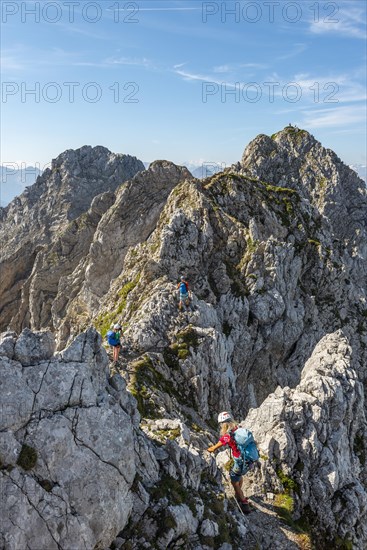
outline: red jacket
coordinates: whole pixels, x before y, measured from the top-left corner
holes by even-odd
[[[219,441],[224,445],[229,445],[232,451],[233,458],[237,458],[241,457],[241,453],[237,446],[233,436],[232,438],[229,433],[225,434],[219,438]],[[238,427],[236,427],[232,432],[236,431]]]

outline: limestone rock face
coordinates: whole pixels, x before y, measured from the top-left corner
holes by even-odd
[[[169,196],[155,230],[141,246],[130,249],[125,258],[124,271],[101,302],[101,311],[97,326],[117,318],[127,325],[127,335],[139,350],[173,351],[179,360],[181,373],[201,413],[208,419],[214,410],[231,408],[238,416],[257,406],[280,385],[294,387],[298,384],[303,366],[317,343],[325,334],[343,328],[349,335],[358,360],[356,368],[362,380],[366,377],[366,272],[366,191],[356,174],[335,159],[331,185],[351,196],[360,196],[360,214],[356,225],[340,221],[343,226],[348,225],[349,237],[345,245],[335,235],[331,222],[333,211],[328,218],[321,217],[317,201],[308,190],[307,181],[301,193],[302,177],[291,187],[279,187],[288,183],[286,166],[283,180],[269,182],[243,175],[243,162],[236,171],[226,171],[202,182],[188,181],[179,184]],[[255,150],[264,156],[278,147],[289,148],[289,164],[293,156],[308,166],[307,173],[315,179],[322,175],[323,159],[335,158],[308,134],[305,143],[289,145],[291,139],[297,139],[285,129],[274,140],[260,136],[250,148],[245,162],[256,167]],[[175,283],[182,273],[187,275],[194,291],[192,306],[185,316],[178,315]],[[314,148],[317,152],[318,165],[305,158]],[[277,165],[280,152],[266,161]],[[334,203],[334,211],[340,211],[339,203]],[[268,151],[263,141],[273,146]],[[120,301],[119,291],[125,296]]]
[[[96,196],[81,215],[75,205],[75,218],[55,233],[54,229],[66,210],[52,209],[48,241],[25,242],[10,256],[1,257],[5,267],[19,278],[6,278],[3,326],[10,329],[0,338],[0,356],[5,408],[23,403],[6,417],[0,451],[6,483],[56,483],[45,498],[60,490],[66,507],[61,514],[74,537],[73,517],[79,518],[81,547],[98,547],[129,544],[132,549],[156,547],[217,548],[302,548],[294,523],[323,550],[331,545],[363,549],[367,546],[366,519],[366,423],[365,392],[367,377],[367,221],[366,190],[361,179],[307,132],[289,127],[271,137],[260,135],[246,148],[242,160],[228,170],[200,181],[192,178],[186,169],[165,161],[156,162],[121,185]],[[204,451],[218,437],[216,418],[220,410],[228,410],[253,431],[262,453],[261,467],[246,476],[246,494],[253,495],[258,511],[248,523],[235,506],[224,465],[228,462],[227,452],[219,453],[217,462]],[[119,363],[112,365],[114,377],[108,376],[106,355],[93,326],[103,335],[115,321],[122,323],[126,350]],[[178,312],[177,282],[182,274],[188,278],[193,293],[188,311]],[[24,470],[17,463],[24,444],[40,452],[34,470]],[[52,546],[50,531],[62,548],[68,548],[68,533],[54,524],[52,515],[43,542]],[[80,486],[74,493],[72,482],[86,477],[84,468],[95,470],[87,509]],[[39,494],[24,515],[31,514],[29,536],[35,534],[44,520],[32,510],[45,504]],[[74,477],[60,471],[62,462],[79,464]],[[290,525],[279,524],[279,508]],[[11,532],[16,513],[7,522]],[[117,486],[118,495],[105,496]],[[56,355],[50,330],[55,335]],[[52,450],[46,449],[49,434]],[[122,431],[122,442],[115,436]]]
[[[44,250],[50,249],[55,242],[55,248],[51,253],[48,267],[58,265],[57,246],[63,246],[70,256],[69,264],[73,265],[77,256],[88,253],[88,226],[95,224],[108,206],[112,204],[113,194],[117,187],[140,171],[144,170],[144,164],[133,156],[112,154],[107,148],[85,146],[77,150],[68,150],[57,157],[34,184],[17,197],[2,211],[0,227],[0,238],[2,245],[0,264],[2,279],[0,295],[1,329],[6,328],[12,321],[19,306],[23,303],[23,309],[27,311],[32,308],[29,299],[30,276],[44,265]],[[40,310],[49,308],[47,301],[47,288],[51,286],[56,274],[44,283],[41,295],[41,303],[37,305]],[[35,326],[30,322],[29,313],[21,312],[13,324],[18,330],[26,326]],[[82,236],[83,246],[75,242],[76,225],[74,221],[80,217],[84,231]],[[105,198],[96,200],[88,216],[88,210],[91,206],[94,198],[103,193],[113,193]],[[44,321],[36,327],[43,328],[51,325],[47,315],[43,314]],[[70,236],[61,244],[58,238],[64,231]],[[68,266],[63,263],[64,274]]]
[[[281,468],[288,478],[296,482],[295,505],[300,516],[307,506],[320,532],[326,531],[330,538],[337,537],[341,540],[351,540],[353,548],[364,549],[367,539],[367,500],[365,455],[361,451],[366,440],[366,421],[363,385],[358,379],[351,347],[341,330],[323,337],[304,366],[299,384],[295,389],[279,388],[264,401],[259,409],[252,409],[245,421],[245,426],[252,430],[256,438],[261,444],[261,451],[270,458],[265,475],[268,479],[277,479],[276,471],[271,471],[271,464]]]
[[[153,543],[162,550],[178,540],[199,541],[199,537],[219,537],[218,525],[214,520],[204,519],[204,505],[200,491],[202,473],[213,471],[214,465],[206,463],[186,424],[182,421],[165,419],[141,423],[136,401],[127,390],[125,381],[118,373],[110,378],[107,355],[101,344],[101,337],[93,328],[82,334],[62,352],[44,359],[49,353],[49,343],[42,333],[32,333],[26,328],[19,337],[7,335],[2,340],[15,339],[14,348],[23,350],[21,356],[1,355],[0,360],[0,385],[2,392],[2,412],[0,429],[1,547],[5,550],[24,548],[35,550],[86,548],[105,549],[115,538],[114,547],[125,542],[131,525],[135,526],[129,536],[134,548],[149,547]],[[24,345],[24,340],[36,343],[38,362],[33,348]],[[236,535],[235,539],[240,545],[241,537]]]
[[[0,384],[2,391],[2,411],[0,445],[1,467],[1,536],[2,548],[104,548],[116,535],[120,526],[125,524],[132,507],[129,491],[136,473],[133,428],[130,412],[123,401],[108,393],[107,369],[108,359],[100,344],[100,336],[92,329],[83,335],[58,357],[50,356],[49,344],[43,333],[31,333],[26,329],[16,341],[14,358],[2,356],[0,360]],[[38,359],[30,346],[31,342],[35,343]]]
[[[22,333],[15,344],[14,353],[14,359],[20,362],[24,366],[28,366],[39,362],[43,360],[45,361],[49,359],[53,356],[55,345],[54,339],[52,333],[47,333],[47,332],[35,334],[26,328]]]
[[[325,148],[312,136],[306,131],[292,127],[288,127],[270,137],[263,135],[259,136],[248,145],[244,152],[241,163],[237,167],[240,173],[247,174],[278,186],[293,188],[312,203],[324,217],[323,224],[327,221],[331,224],[335,237],[351,250],[360,231],[366,224],[365,214],[367,203],[366,195],[364,182],[348,166],[341,162],[334,152]],[[349,219],[348,224],[343,223],[345,219]]]

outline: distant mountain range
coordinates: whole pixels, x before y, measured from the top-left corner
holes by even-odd
[[[356,164],[354,165],[350,165],[350,168],[354,170],[359,176],[362,179],[367,183],[367,167],[366,165]]]
[[[31,185],[36,181],[37,177],[41,174],[41,170],[35,167],[29,166],[23,166],[12,162],[12,165],[0,165],[0,206],[4,207],[16,196],[20,195],[26,187]]]
[[[0,206],[4,207],[16,196],[20,195],[26,187],[31,185],[35,182],[37,178],[43,172],[39,169],[32,166],[20,167],[0,165]],[[179,165],[185,166],[195,178],[202,179],[213,175],[221,171],[226,167],[225,163],[219,163],[206,161],[201,163],[195,163],[184,161]],[[367,166],[360,164],[349,165],[359,176],[362,179],[367,183]],[[146,170],[151,163],[149,162],[143,162]]]

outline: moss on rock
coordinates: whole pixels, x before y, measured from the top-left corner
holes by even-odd
[[[28,445],[27,444],[23,444],[17,461],[17,465],[27,471],[32,469],[36,465],[38,456],[36,450]]]
[[[276,473],[284,488],[286,494],[291,494],[294,490],[298,495],[300,492],[300,488],[298,482],[293,479],[289,476],[287,476],[281,469],[277,469]]]

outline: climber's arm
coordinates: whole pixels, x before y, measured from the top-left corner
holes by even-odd
[[[212,452],[216,451],[218,449],[223,446],[223,443],[219,441],[219,442],[212,446],[207,449],[207,451]]]

